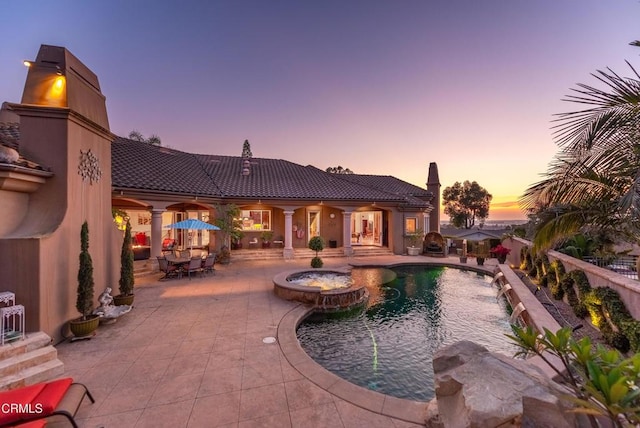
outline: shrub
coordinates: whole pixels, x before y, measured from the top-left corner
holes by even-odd
[[[77,295],[76,308],[84,320],[92,313],[93,309],[94,285],[92,260],[88,249],[89,245],[88,224],[85,220],[82,226],[81,231],[81,251],[79,257],[79,262]]]
[[[622,331],[628,339],[630,347],[634,352],[640,352],[640,322],[636,320],[623,321],[620,327]]]
[[[129,220],[126,221],[125,232],[121,252],[121,264],[119,286],[120,295],[125,296],[133,294],[134,284],[134,256],[132,246],[131,226]]]
[[[318,257],[318,252],[323,250],[324,246],[324,240],[319,236],[315,236],[310,239],[308,244],[308,248],[316,252],[316,256],[312,259],[311,263],[311,267],[315,268],[319,268],[323,266],[323,263],[320,257]]]
[[[637,426],[640,421],[640,398],[635,384],[640,374],[640,353],[625,360],[618,351],[608,350],[601,346],[593,347],[588,336],[576,342],[571,336],[571,329],[567,327],[558,330],[555,334],[546,329],[543,335],[530,327],[522,328],[512,324],[513,335],[508,335],[521,349],[519,355],[535,354],[548,364],[571,390],[574,396],[567,399],[577,406],[576,412],[584,413],[589,420],[591,426],[600,426],[595,417],[607,417],[610,423],[605,426]],[[555,367],[549,358],[549,354],[559,358],[564,367],[564,371]]]

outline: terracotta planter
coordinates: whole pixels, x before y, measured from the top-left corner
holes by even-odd
[[[89,336],[98,328],[100,319],[98,315],[89,315],[85,321],[81,317],[77,319],[69,321],[69,328],[76,338],[87,337]]]
[[[129,295],[121,295],[113,296],[113,303],[115,306],[119,306],[126,305],[130,306],[132,305],[134,300],[135,294],[131,294]]]

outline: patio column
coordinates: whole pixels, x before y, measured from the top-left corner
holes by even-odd
[[[292,217],[295,211],[284,211],[285,219],[285,236],[284,234],[285,239],[283,253],[283,257],[286,259],[292,259],[294,256],[294,251],[292,245],[292,230],[293,226]]]
[[[354,252],[351,243],[351,239],[352,231],[351,227],[352,221],[351,222],[352,215],[352,211],[343,211],[343,251],[346,256],[352,256]]]
[[[157,263],[156,257],[162,255],[162,242],[163,238],[162,229],[162,214],[167,210],[163,209],[155,209],[155,208],[151,210],[151,259],[152,263]]]

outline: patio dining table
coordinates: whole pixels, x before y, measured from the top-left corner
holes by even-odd
[[[179,273],[180,278],[187,264],[188,265],[190,261],[190,258],[182,257],[177,257],[167,256],[167,262],[171,265],[172,265],[176,266]]]

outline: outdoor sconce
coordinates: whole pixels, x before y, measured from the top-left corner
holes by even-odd
[[[23,96],[23,103],[49,106],[54,107],[67,107],[66,90],[66,78],[60,66],[53,63],[24,60],[23,64],[29,68],[27,82]]]

